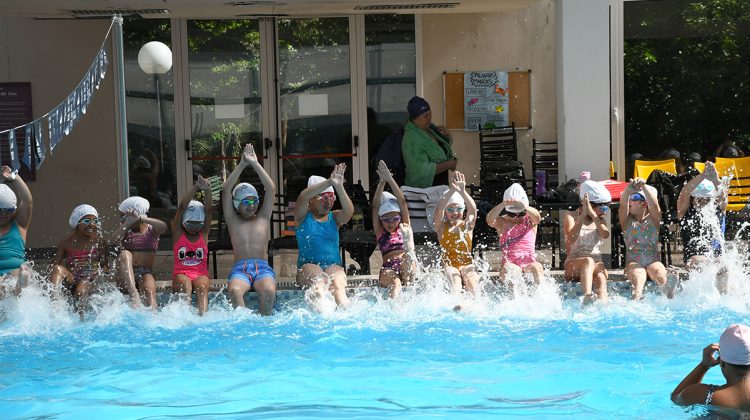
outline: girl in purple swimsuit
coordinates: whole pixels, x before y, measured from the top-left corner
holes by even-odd
[[[379,203],[378,207],[372,206],[372,219],[378,246],[383,257],[383,262],[379,276],[380,286],[389,288],[391,298],[395,298],[400,294],[402,287],[410,282],[415,272],[415,263],[412,257],[414,250],[413,234],[409,224],[409,215],[403,193],[393,178],[391,173],[386,164],[381,160],[378,166],[379,183],[372,199],[372,203]],[[386,183],[391,187],[393,194],[383,191]]]
[[[140,305],[140,294],[146,294],[146,305],[153,309],[157,309],[156,290],[156,281],[153,271],[153,266],[160,236],[167,231],[166,223],[158,219],[148,217],[147,213],[150,207],[149,203],[145,198],[134,196],[124,200],[118,207],[121,217],[120,233],[122,249],[118,261],[120,288],[127,291],[131,299],[131,304],[134,308]]]

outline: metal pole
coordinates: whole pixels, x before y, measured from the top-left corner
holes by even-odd
[[[123,23],[122,15],[116,14],[114,17],[115,21],[114,30],[114,47],[117,103],[117,107],[119,123],[118,132],[120,139],[121,150],[120,165],[119,171],[121,183],[121,188],[120,192],[121,198],[125,198],[129,196],[129,168],[128,151],[127,128],[126,98],[124,68]]]
[[[156,92],[157,102],[158,123],[159,137],[160,165],[159,171],[162,172],[164,171],[164,153],[163,144],[162,111],[162,107],[160,89],[160,76],[157,72],[153,74]]]

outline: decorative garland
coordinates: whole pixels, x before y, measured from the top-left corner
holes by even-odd
[[[86,112],[96,90],[100,87],[100,83],[104,79],[109,62],[105,48],[105,44],[115,23],[121,24],[122,20],[114,17],[96,56],[85,75],[74,90],[60,104],[44,115],[26,124],[6,130],[0,131],[0,146],[3,142],[2,135],[7,133],[6,139],[13,171],[17,172],[22,164],[30,170],[32,166],[32,155],[34,156],[36,168],[40,168],[45,158],[45,143],[49,142],[50,155],[62,140],[63,136],[69,135],[75,125]],[[23,159],[19,160],[15,131],[23,128],[25,135],[25,145]],[[42,124],[46,120],[47,130],[43,129]]]

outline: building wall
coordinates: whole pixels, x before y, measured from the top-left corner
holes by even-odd
[[[74,206],[83,203],[91,204],[98,209],[106,226],[113,226],[117,221],[114,215],[118,198],[114,103],[114,73],[110,54],[110,64],[105,78],[96,92],[86,113],[56,148],[53,155],[48,154],[37,174],[36,181],[28,183],[34,198],[32,223],[28,232],[27,245],[31,247],[54,246],[69,232],[68,219]],[[109,20],[48,21],[19,18],[0,17],[0,82],[31,82],[33,114],[36,119],[53,109],[75,88],[87,70],[100,46],[109,25]]]
[[[512,12],[502,13],[422,15],[422,47],[423,95],[432,106],[434,122],[439,125],[444,123],[442,108],[443,96],[442,77],[443,71],[522,70],[531,70],[531,97],[532,129],[518,131],[519,157],[524,164],[527,178],[531,178],[531,160],[532,138],[548,141],[556,141],[555,34],[555,1],[543,0],[527,8]],[[478,183],[479,167],[478,133],[453,130],[454,151],[458,158],[458,170],[465,172],[469,183]]]

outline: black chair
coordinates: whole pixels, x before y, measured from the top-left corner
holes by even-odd
[[[490,179],[501,173],[507,169],[509,161],[518,161],[517,139],[515,125],[514,124],[504,127],[500,127],[490,130],[479,130],[480,156],[480,180]]]
[[[557,142],[544,142],[536,139],[532,139],[533,148],[532,149],[532,173],[536,182],[536,177],[537,171],[544,171],[546,175],[546,182],[543,189],[558,187],[559,181],[558,147]],[[537,186],[535,181],[534,188],[534,196],[536,196]]]

